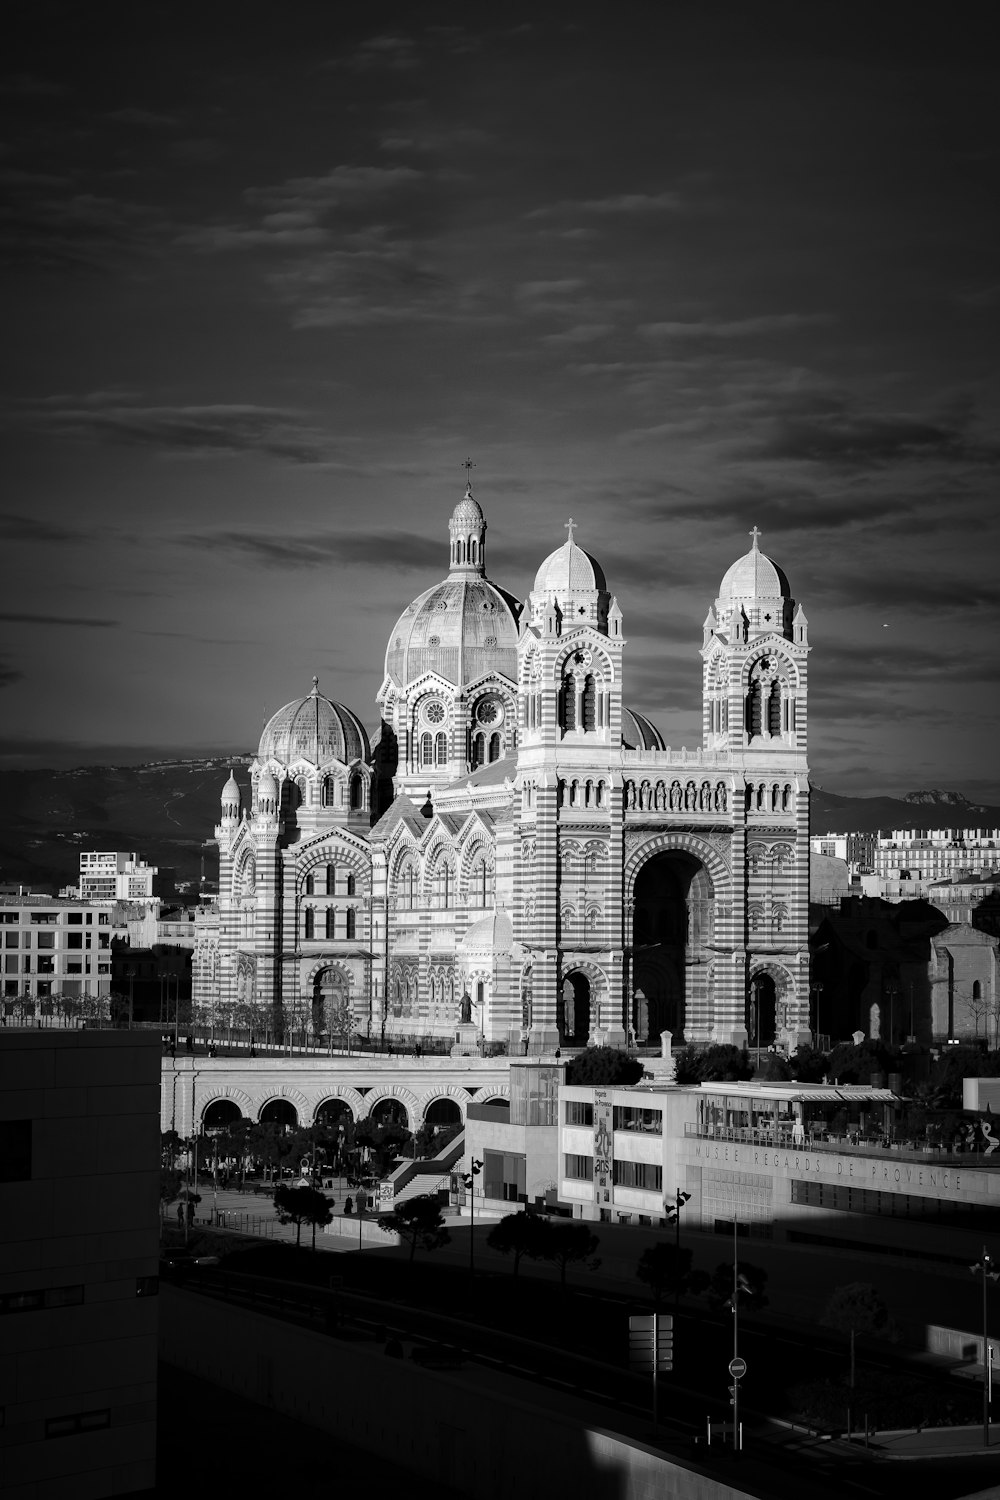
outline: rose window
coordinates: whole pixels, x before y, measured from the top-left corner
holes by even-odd
[[[445,718],[445,707],[441,702],[435,701],[427,705],[424,712],[425,721],[431,724],[439,724],[443,722]]]
[[[477,719],[480,724],[487,725],[492,725],[500,723],[503,717],[501,705],[494,700],[487,700],[479,704],[477,711]]]

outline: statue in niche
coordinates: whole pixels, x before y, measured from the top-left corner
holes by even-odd
[[[576,1028],[575,1005],[575,992],[572,984],[568,979],[563,986],[564,1033],[568,1037],[575,1036]]]

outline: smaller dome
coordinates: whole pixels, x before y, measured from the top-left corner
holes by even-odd
[[[452,517],[452,522],[460,526],[478,526],[486,524],[483,510],[473,496],[470,488],[466,492],[462,500],[456,505]]]
[[[274,775],[266,768],[261,775],[258,783],[257,796],[259,802],[268,801],[278,802],[278,788]]]
[[[666,746],[662,735],[649,719],[637,712],[623,706],[621,729],[623,746],[628,749],[647,750],[664,750]]]
[[[232,769],[230,769],[229,777],[223,789],[221,796],[221,804],[225,806],[234,804],[238,806],[241,800],[241,794],[239,786],[235,779]]]
[[[513,927],[509,916],[504,910],[495,909],[473,923],[459,942],[459,948],[465,950],[509,952],[513,944]]]
[[[606,578],[598,562],[571,539],[546,558],[537,571],[534,587],[535,591],[552,591],[558,594],[570,591],[607,590]]]
[[[758,548],[757,541],[758,532],[755,526],[753,533],[753,544],[749,552],[732,564],[723,578],[719,593],[719,601],[750,600],[760,598],[791,598],[790,586],[783,572]]]
[[[313,691],[306,697],[287,704],[272,717],[262,733],[257,756],[262,760],[275,760],[285,766],[297,759],[304,759],[318,766],[332,759],[348,764],[356,760],[367,760],[370,752],[366,733],[361,722],[351,710],[324,697],[318,690],[318,680],[313,678]]]

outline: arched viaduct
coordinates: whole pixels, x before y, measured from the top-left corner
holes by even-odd
[[[161,1072],[161,1127],[187,1137],[203,1124],[206,1110],[218,1101],[232,1101],[243,1115],[255,1122],[273,1101],[285,1101],[294,1108],[299,1126],[310,1126],[323,1105],[338,1103],[348,1107],[354,1120],[366,1118],[383,1100],[394,1100],[404,1109],[408,1128],[419,1129],[428,1108],[438,1101],[452,1101],[464,1122],[468,1103],[510,1098],[506,1061],[466,1057],[330,1058],[164,1057]]]

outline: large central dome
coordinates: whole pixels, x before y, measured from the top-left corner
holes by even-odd
[[[494,672],[516,681],[519,603],[510,595],[490,582],[485,575],[485,517],[470,488],[454,509],[450,522],[450,568],[448,577],[419,596],[400,616],[389,640],[385,660],[385,674],[401,690],[431,671],[458,688]]]
[[[397,622],[386,651],[385,672],[400,689],[430,670],[457,687],[495,671],[512,680],[517,680],[518,602],[485,578],[450,577],[426,591],[406,609]]]

